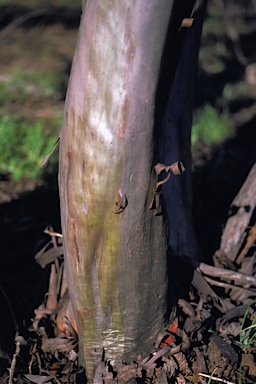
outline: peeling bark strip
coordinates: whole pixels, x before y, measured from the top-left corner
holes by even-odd
[[[166,274],[166,243],[165,230],[162,216],[154,216],[147,210],[157,181],[154,169],[153,137],[155,97],[163,45],[172,8],[172,0],[142,0],[113,0],[109,1],[87,0],[83,13],[65,107],[65,119],[61,133],[59,181],[64,249],[70,294],[78,326],[80,349],[83,355],[89,381],[96,381],[102,376],[102,355],[114,364],[122,360],[131,360],[139,353],[150,349],[163,324],[166,308],[167,279]],[[119,214],[113,216],[116,207]]]
[[[157,163],[155,167],[154,166],[155,171],[158,176],[164,171],[167,175],[164,179],[157,182],[156,185],[153,197],[149,205],[149,209],[154,211],[154,214],[158,214],[161,212],[160,201],[159,191],[158,190],[160,186],[164,184],[170,179],[172,170],[172,174],[176,176],[179,175],[183,174],[185,172],[185,168],[182,162],[178,161],[169,166],[167,166],[164,164]]]

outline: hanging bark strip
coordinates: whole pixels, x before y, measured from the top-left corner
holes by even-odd
[[[157,182],[155,188],[153,197],[150,203],[149,208],[150,210],[154,210],[154,214],[158,214],[160,211],[160,203],[159,192],[158,190],[160,186],[164,184],[170,179],[171,175],[171,173],[176,176],[179,175],[183,174],[185,172],[185,168],[182,162],[178,161],[169,166],[167,166],[163,164],[157,163],[155,167],[154,166],[155,171],[158,176],[164,171],[167,175],[164,179]]]

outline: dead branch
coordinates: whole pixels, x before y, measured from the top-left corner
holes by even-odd
[[[234,287],[234,285],[217,281],[213,279],[206,277],[205,276],[205,280],[212,285],[213,285],[227,289],[233,289]],[[235,288],[240,290],[244,293],[251,296],[256,296],[256,291],[247,289],[242,287],[238,287],[236,286]]]
[[[256,164],[254,164],[248,176],[239,192],[233,201],[230,208],[235,214],[231,215],[227,221],[224,231],[221,238],[221,243],[220,248],[231,261],[235,261],[236,258],[244,240],[245,236],[244,232],[248,227],[251,218],[256,206],[256,198],[255,194],[256,188]]]
[[[203,263],[200,263],[198,270],[202,273],[209,276],[213,277],[217,277],[224,280],[233,281],[241,285],[249,284],[255,286],[256,286],[256,277],[247,275],[241,273],[228,270],[211,266]]]
[[[33,10],[29,12],[22,15],[14,20],[9,24],[0,32],[0,36],[1,38],[5,38],[8,34],[9,33],[26,22],[30,20],[39,16],[51,15],[53,11],[51,8],[42,8],[34,10]]]

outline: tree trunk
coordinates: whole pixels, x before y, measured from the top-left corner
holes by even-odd
[[[167,278],[166,273],[166,239],[163,216],[154,216],[149,207],[155,189],[153,128],[154,124],[154,100],[162,51],[172,5],[170,1],[136,1],[131,5],[131,1],[102,1],[87,1],[83,15],[75,54],[65,110],[65,119],[61,135],[60,162],[60,172],[59,176],[63,235],[64,235],[65,258],[72,304],[77,318],[79,337],[89,379],[93,377],[96,370],[100,369],[103,353],[106,360],[116,361],[132,357],[150,348],[159,330],[163,326],[166,307]]]
[[[161,123],[160,113],[156,119],[155,103],[163,50],[167,32],[174,23],[176,39],[180,27],[175,19],[175,9],[171,0],[136,0],[108,1],[88,0],[84,8],[65,106],[65,115],[61,135],[59,180],[65,261],[68,279],[70,296],[78,327],[82,365],[86,366],[88,380],[101,383],[103,360],[109,360],[113,366],[122,360],[131,361],[140,353],[151,350],[156,337],[166,321],[168,280],[167,271],[167,239],[166,220],[159,206],[157,211],[150,209],[155,196],[157,177],[154,168],[156,163]],[[179,49],[174,50],[171,74],[175,71]],[[184,0],[183,17],[189,16],[194,0],[187,8]]]

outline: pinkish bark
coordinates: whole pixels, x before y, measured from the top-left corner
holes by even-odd
[[[167,276],[166,263],[166,234],[163,216],[156,216],[148,209],[154,194],[156,179],[154,171],[154,128],[155,96],[159,74],[161,57],[173,1],[143,0],[87,0],[82,18],[65,107],[65,116],[61,135],[59,180],[65,257],[71,299],[78,326],[80,345],[89,381],[101,376],[102,357],[115,363],[122,360],[131,360],[139,353],[151,349],[157,333],[163,327],[166,310]]]

